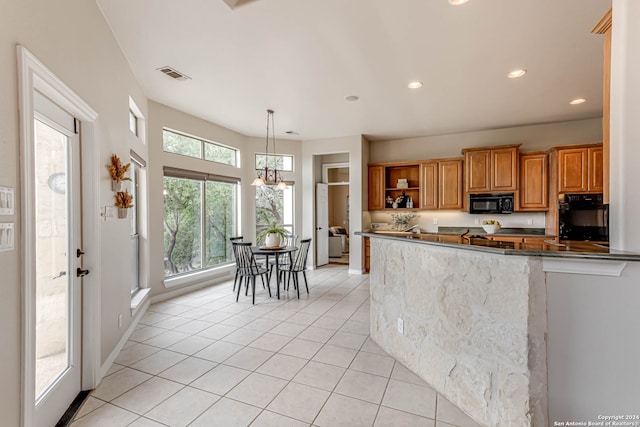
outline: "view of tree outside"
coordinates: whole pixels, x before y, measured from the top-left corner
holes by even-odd
[[[224,263],[233,261],[232,248],[229,238],[234,237],[237,233],[237,184],[222,182],[208,181],[205,183],[206,195],[206,262],[205,267],[209,267]]]
[[[198,158],[202,158],[202,144],[201,140],[176,133],[167,130],[163,130],[163,148],[165,152],[168,152]]]
[[[294,191],[294,187],[291,183],[285,190],[278,190],[273,186],[266,186],[256,187],[256,233],[259,234],[270,222],[276,222],[282,225],[291,233],[293,233],[294,204],[293,197]]]
[[[266,165],[270,170],[274,169],[278,169],[280,171],[293,172],[293,156],[289,155],[273,154],[256,153],[255,158],[255,164],[256,170],[263,169]]]
[[[201,268],[202,236],[201,231],[202,225],[202,182],[188,179],[168,177],[164,177],[164,232],[165,276],[173,275],[199,269]]]
[[[206,142],[204,144],[205,160],[212,161],[229,165],[236,166],[237,155],[237,151],[233,149],[219,145]]]
[[[237,184],[217,181],[202,181],[182,178],[164,177],[164,241],[165,277],[210,267],[233,261],[229,238],[235,236],[237,232]],[[203,234],[203,214],[205,230]]]

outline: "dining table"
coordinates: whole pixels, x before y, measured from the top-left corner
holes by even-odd
[[[267,268],[269,268],[269,263],[268,261],[270,256],[275,256],[276,278],[277,294],[277,298],[280,299],[280,264],[280,255],[289,255],[289,262],[293,263],[292,255],[298,248],[294,246],[278,246],[274,247],[266,246],[253,246],[251,249],[254,256],[257,255],[265,255],[267,262]]]

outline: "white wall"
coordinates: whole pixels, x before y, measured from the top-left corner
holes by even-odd
[[[597,415],[638,414],[640,398],[640,323],[638,319],[638,302],[640,298],[640,262],[628,264],[621,277],[606,277],[551,273],[547,273],[548,315],[549,421],[596,420]],[[640,253],[640,200],[638,159],[640,159],[640,79],[640,26],[640,3],[636,0],[613,0],[612,78],[611,87],[611,246]]]
[[[602,142],[602,118],[597,118],[590,119],[496,129],[472,132],[393,140],[371,141],[369,162],[377,162],[415,160],[437,158],[458,157],[462,156],[461,149],[468,148],[521,143],[520,151],[529,151],[546,150],[554,146]]]
[[[302,185],[305,190],[302,198],[303,208],[303,235],[315,237],[315,182],[321,182],[318,176],[319,161],[314,157],[316,156],[338,153],[349,153],[350,183],[349,189],[350,199],[350,233],[362,230],[363,190],[363,176],[366,180],[366,158],[363,158],[363,138],[358,135],[354,136],[331,139],[302,141]],[[363,268],[362,249],[362,242],[361,237],[350,234],[350,255],[349,270],[353,273],[361,273]],[[309,256],[309,264],[315,265],[315,245],[311,245]]]
[[[0,266],[3,294],[0,304],[0,360],[0,411],[3,425],[18,426],[20,422],[21,322],[21,287],[20,276],[22,244],[20,201],[22,197],[19,166],[18,87],[16,44],[20,44],[28,49],[98,113],[100,124],[100,164],[95,166],[101,177],[100,204],[113,206],[114,200],[106,166],[112,153],[116,153],[123,159],[127,159],[133,142],[128,126],[129,96],[133,97],[144,115],[148,116],[146,101],[115,39],[94,1],[64,0],[53,2],[41,0],[9,1],[0,0],[0,8],[3,18],[0,27],[0,91],[2,99],[0,105],[0,185],[16,188],[17,213],[12,217],[1,220],[16,221],[16,247],[14,251],[0,252]],[[128,221],[115,220],[101,223],[102,259],[101,295],[102,327],[100,334],[102,361],[108,355],[130,323],[130,226]],[[118,314],[123,314],[124,325],[119,329],[117,320]],[[98,212],[87,213],[98,216]]]
[[[640,169],[638,165],[640,153],[640,64],[640,3],[636,0],[613,0],[613,11],[611,85],[611,165],[610,187],[611,209],[610,216],[612,227],[611,241],[612,247],[640,252],[640,191],[638,185],[640,181]]]

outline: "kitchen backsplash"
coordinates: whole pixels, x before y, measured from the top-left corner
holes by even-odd
[[[504,228],[545,228],[545,216],[544,212],[538,212],[503,214],[473,215],[466,212],[458,211],[446,211],[436,210],[434,211],[417,211],[418,218],[414,219],[412,223],[417,225],[425,232],[438,232],[438,226],[455,227],[479,227],[483,220],[490,219],[495,219],[499,221]],[[366,212],[363,216],[363,229],[368,229],[371,223],[391,223],[391,219],[390,212],[385,211],[383,212],[377,211],[375,212]]]

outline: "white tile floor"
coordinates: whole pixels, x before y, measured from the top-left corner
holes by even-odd
[[[265,290],[257,291],[256,304],[251,306],[251,297],[241,296],[238,304],[231,291],[232,283],[222,284],[152,305],[100,385],[85,402],[71,426],[205,426],[250,426],[254,427],[285,426],[382,426],[477,427],[476,423],[369,340],[369,276],[349,276],[344,266],[329,266],[308,272],[310,295],[303,291],[299,300],[292,289],[279,300],[268,297]]]

